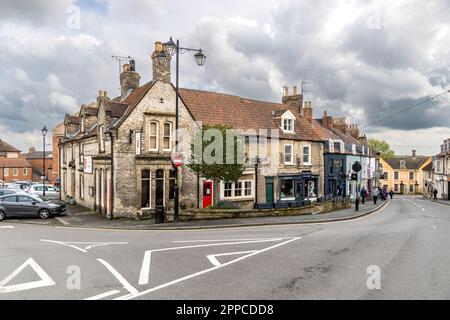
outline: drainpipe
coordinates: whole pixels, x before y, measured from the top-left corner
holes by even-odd
[[[110,148],[111,156],[111,176],[110,195],[110,200],[109,198],[110,204],[110,213],[108,216],[108,220],[112,220],[113,218],[113,213],[114,207],[113,203],[114,195],[114,146],[114,140],[113,133],[110,129],[109,134],[111,141],[111,150]]]

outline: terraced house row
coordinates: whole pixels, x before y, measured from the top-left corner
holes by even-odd
[[[350,180],[353,163],[357,161],[363,165],[358,180],[370,190],[375,183],[374,174],[377,167],[375,156],[367,146],[367,138],[359,132],[357,126],[347,124],[344,118],[334,118],[326,113],[319,119],[313,118],[313,106],[293,87],[291,92],[285,87],[281,103],[253,100],[232,95],[184,88],[180,90],[179,124],[180,130],[179,153],[190,155],[193,133],[203,124],[222,124],[243,130],[252,130],[257,133],[259,140],[268,139],[270,147],[266,156],[255,169],[255,159],[249,158],[239,181],[223,181],[216,185],[210,181],[200,178],[185,165],[181,167],[179,174],[180,208],[210,207],[214,195],[239,207],[251,208],[256,204],[268,204],[307,199],[312,201],[329,194],[336,194],[339,188],[345,195],[356,196],[356,182]],[[96,100],[81,106],[78,113],[65,116],[64,122],[53,131],[58,163],[63,199],[73,198],[77,203],[96,210],[101,213],[135,217],[147,214],[158,205],[164,205],[169,210],[173,210],[175,178],[172,173],[172,157],[175,144],[174,130],[176,117],[175,106],[176,91],[171,82],[170,55],[167,54],[166,63],[160,63],[156,57],[160,52],[165,53],[165,47],[158,41],[151,56],[153,77],[149,82],[141,84],[141,77],[133,60],[124,66],[120,76],[121,96],[110,98],[106,92],[100,91]],[[256,148],[253,139],[247,139],[246,149]],[[264,136],[260,132],[273,132]]]

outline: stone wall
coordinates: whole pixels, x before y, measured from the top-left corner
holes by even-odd
[[[319,214],[352,207],[350,202],[338,202],[328,201],[323,203],[315,203],[309,206],[297,208],[279,209],[211,209],[191,210],[182,210],[179,215],[180,221],[205,220],[215,219],[232,218],[268,217],[279,216],[288,216],[311,215]],[[173,222],[173,212],[166,212],[166,222]]]

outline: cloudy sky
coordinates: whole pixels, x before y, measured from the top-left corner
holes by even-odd
[[[150,55],[155,41],[168,39],[171,35],[179,39],[184,46],[204,48],[208,61],[202,69],[195,65],[192,55],[186,54],[181,57],[181,86],[225,92],[256,99],[280,102],[283,85],[299,85],[307,80],[307,98],[313,101],[315,117],[320,117],[325,109],[333,116],[344,116],[356,123],[371,137],[387,140],[398,153],[409,153],[413,148],[422,154],[436,154],[443,139],[450,137],[450,94],[446,94],[409,111],[373,125],[375,121],[450,89],[450,29],[449,24],[450,0],[422,1],[321,1],[295,1],[229,0],[225,1],[175,0],[57,0],[2,0],[0,16],[0,137],[25,151],[31,145],[41,146],[40,129],[45,125],[50,129],[63,119],[64,114],[77,112],[81,104],[92,101],[100,90],[107,90],[111,98],[119,94],[119,77],[118,64],[111,55],[132,56],[136,61],[143,83],[151,79]]]

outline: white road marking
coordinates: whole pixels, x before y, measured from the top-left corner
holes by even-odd
[[[55,285],[55,283],[49,275],[31,258],[30,258],[17,269],[3,280],[0,283],[0,293],[7,293],[28,290],[41,287],[45,287]],[[7,284],[13,279],[29,265],[37,274],[42,280],[25,283],[8,286],[4,286]]]
[[[272,240],[277,239],[281,241],[282,240],[286,238],[254,238],[252,239],[221,239],[215,240],[217,239],[209,240],[190,240],[174,241],[171,242],[175,243],[186,243],[205,242],[214,242],[233,241],[246,241],[265,240]]]
[[[109,263],[102,259],[97,259],[97,261],[104,265],[109,272],[111,272],[114,277],[116,277],[116,278],[128,292],[132,294],[136,294],[140,292],[138,291],[137,291],[135,287],[134,287],[115,269]]]
[[[121,292],[118,290],[114,290],[107,292],[85,299],[83,300],[99,300],[116,294]]]
[[[426,211],[423,207],[412,201],[408,200],[406,200],[420,209],[424,212]]]
[[[75,249],[84,253],[86,253],[91,249],[95,247],[98,247],[110,245],[115,245],[128,244],[128,242],[70,242],[62,241],[48,240],[42,239],[39,241],[53,243],[62,245]],[[81,247],[80,247],[76,245],[81,245]]]
[[[143,285],[148,284],[149,280],[150,270],[150,263],[151,259],[150,257],[153,251],[154,252],[170,251],[174,250],[187,249],[204,247],[219,246],[229,245],[244,244],[253,243],[270,242],[274,242],[283,240],[288,239],[292,239],[292,237],[288,238],[272,238],[261,240],[254,240],[234,242],[217,243],[209,244],[197,245],[177,247],[172,247],[159,249],[149,250],[144,253],[143,263],[141,269],[139,280],[139,285]]]
[[[143,285],[148,284],[149,280],[150,269],[151,259],[151,255],[152,251],[146,251],[144,255],[143,261],[140,274],[138,283],[139,285]]]
[[[435,231],[437,228],[437,226],[434,225],[433,228]]]
[[[221,264],[216,258],[216,257],[233,255],[244,254],[253,253],[257,251],[258,250],[253,250],[251,251],[234,252],[228,253],[217,254],[211,255],[207,255],[208,260],[215,266],[220,266]]]
[[[208,269],[183,277],[169,282],[147,290],[140,292],[136,294],[121,296],[113,300],[127,300],[142,296],[147,294],[178,283],[210,272],[227,266],[243,260],[250,257],[270,250],[287,244],[294,241],[301,239],[301,237],[297,237],[286,241],[257,251],[228,262],[220,265],[212,267]]]
[[[15,227],[13,226],[0,226],[0,229],[15,229]]]
[[[71,223],[69,223],[62,218],[60,217],[55,217],[56,220],[64,225],[68,225]]]

